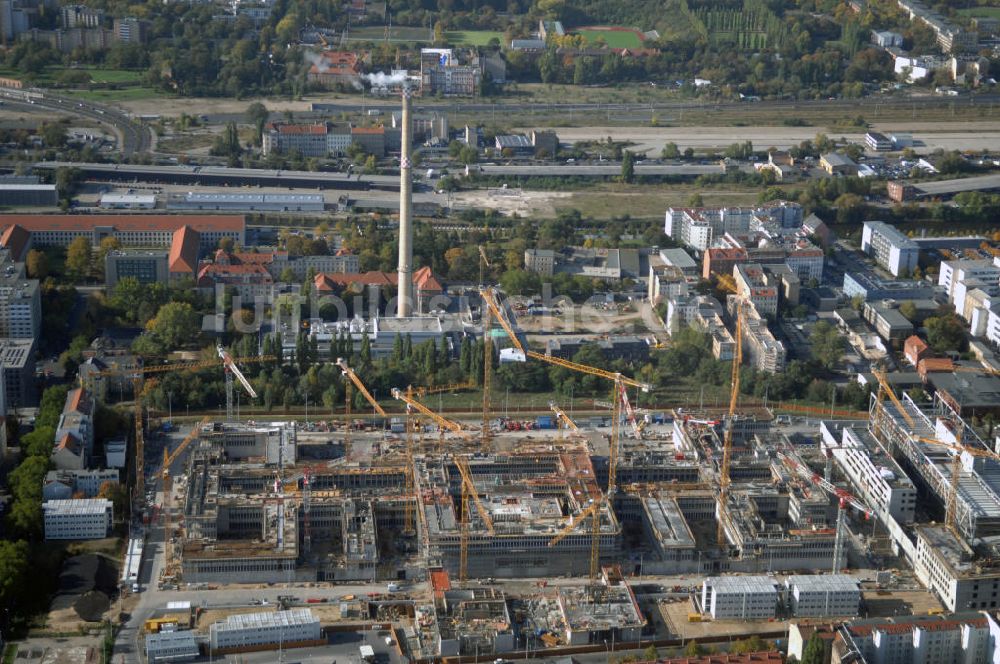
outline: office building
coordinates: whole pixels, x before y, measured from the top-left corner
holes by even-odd
[[[135,44],[145,44],[149,38],[149,22],[132,17],[123,17],[121,18],[115,18],[113,24],[113,31],[115,39],[120,43]]]
[[[422,96],[473,96],[478,95],[482,77],[482,70],[478,64],[460,64],[458,56],[453,49],[435,48],[422,48],[420,55],[420,84],[419,91]]]
[[[24,184],[0,183],[0,205],[11,207],[27,207],[31,206],[54,207],[58,205],[58,193],[54,184]]]
[[[89,215],[51,214],[29,215],[0,215],[0,225],[6,229],[0,240],[0,244],[8,248],[8,242],[17,239],[21,234],[13,229],[19,227],[30,234],[30,242],[36,246],[67,246],[78,237],[85,237],[96,248],[105,237],[114,237],[125,247],[171,246],[176,232],[187,226],[198,231],[202,249],[215,249],[221,239],[226,238],[241,246],[246,244],[244,216],[238,215],[223,215],[95,214]],[[19,252],[11,248],[11,256],[18,260]],[[18,248],[24,250],[23,241],[18,241]]]
[[[909,524],[914,522],[917,496],[917,488],[892,457],[886,452],[867,428],[860,426],[838,426],[824,420],[821,424],[821,446],[834,460],[851,483],[852,491],[867,505],[871,506],[876,515],[887,515],[900,524]]]
[[[525,269],[530,272],[534,272],[544,276],[552,276],[555,264],[555,253],[553,250],[541,249],[526,249],[524,255]]]
[[[319,645],[322,637],[319,619],[314,616],[311,610],[302,608],[282,611],[231,615],[224,621],[213,623],[209,628],[209,646],[213,653],[224,652],[230,649],[235,652],[256,649],[265,646],[275,649],[282,647],[294,647],[304,645]]]
[[[37,405],[37,400],[35,370],[35,342],[31,339],[17,339],[7,338],[0,340],[0,363],[3,373],[3,397],[0,401],[2,408],[1,412],[6,413],[8,408],[16,408],[31,407]]]
[[[714,620],[730,619],[745,620],[765,620],[775,617],[778,606],[777,580],[767,576],[727,576],[706,578],[703,583],[701,595],[701,605],[702,611],[711,615]]]
[[[889,151],[893,149],[893,143],[889,137],[881,133],[873,131],[868,131],[865,136],[865,141],[866,145],[870,150],[877,151]]]
[[[120,280],[127,277],[133,278],[144,284],[159,283],[167,284],[169,277],[169,253],[165,250],[150,250],[126,249],[109,251],[105,256],[105,282],[107,290],[112,291]]]
[[[921,525],[916,530],[917,539],[914,572],[918,580],[934,593],[949,611],[963,611],[971,609],[995,609],[1000,607],[1000,568],[993,562],[983,563],[964,539],[957,538],[950,530],[940,525]]]
[[[909,276],[918,265],[919,245],[893,226],[880,221],[868,221],[864,223],[861,248],[863,252],[874,258],[877,263],[895,277]]]
[[[113,523],[113,506],[111,501],[102,499],[93,498],[89,499],[47,500],[43,504],[45,540],[79,540],[102,539],[108,536]]]
[[[150,633],[145,636],[145,644],[146,656],[148,664],[161,664],[179,662],[188,662],[196,660],[200,654],[194,632],[189,630]]]
[[[41,333],[41,294],[38,280],[25,278],[25,268],[23,263],[13,263],[7,258],[8,252],[2,252],[3,256],[0,260],[0,338],[37,340]]]
[[[861,601],[861,593],[859,581],[852,576],[841,574],[818,574],[806,576],[793,575],[785,578],[788,607],[791,614],[796,617],[850,617],[858,615]]]

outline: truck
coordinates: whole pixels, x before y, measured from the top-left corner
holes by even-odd
[[[387,591],[391,593],[397,592],[401,590],[401,585],[394,582],[390,582],[387,586]]]

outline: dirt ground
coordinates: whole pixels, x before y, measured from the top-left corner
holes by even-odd
[[[457,208],[493,209],[506,216],[553,216],[558,202],[567,200],[574,194],[567,192],[527,191],[520,189],[508,189],[492,188],[487,190],[463,191],[451,195],[453,205]]]
[[[522,316],[517,319],[521,328],[531,339],[531,335],[560,333],[567,334],[599,334],[622,333],[644,334],[653,329],[658,329],[658,324],[647,309],[640,311],[596,308],[589,306],[559,307],[560,315],[532,316]]]
[[[261,102],[271,111],[279,112],[290,111],[297,112],[310,111],[312,102],[333,101],[337,95],[315,95],[298,101],[266,98],[254,98],[238,100],[226,98],[157,98],[123,101],[116,105],[138,115],[179,116],[183,113],[192,114],[215,114],[242,113],[254,102]]]
[[[634,144],[633,150],[658,156],[666,142],[673,142],[682,148],[691,147],[698,149],[723,148],[735,142],[750,140],[758,150],[770,147],[785,149],[814,138],[817,133],[826,133],[833,137],[843,137],[855,143],[864,143],[864,130],[839,131],[821,127],[750,126],[746,127],[700,127],[695,131],[688,127],[623,127],[593,126],[589,127],[568,127],[559,129],[558,134],[561,142],[570,144],[579,141],[603,140],[609,135],[620,141],[628,141]],[[871,129],[887,133],[902,132],[912,133],[920,151],[930,151],[940,147],[946,150],[1000,150],[1000,121],[959,123],[953,122],[930,123],[924,122],[873,123]]]

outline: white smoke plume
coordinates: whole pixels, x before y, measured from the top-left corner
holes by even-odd
[[[361,77],[367,81],[374,88],[388,88],[394,86],[408,85],[409,77],[405,72],[400,71],[396,71],[389,74],[379,72],[372,74],[365,74]]]

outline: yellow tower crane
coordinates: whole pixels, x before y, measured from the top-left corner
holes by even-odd
[[[736,344],[731,373],[731,388],[727,427],[724,433],[723,456],[720,471],[718,505],[719,516],[717,522],[717,542],[720,547],[726,548],[725,530],[729,522],[728,502],[729,490],[731,484],[730,471],[733,431],[735,427],[735,415],[739,395],[740,377],[740,371],[742,360],[742,336],[743,316],[742,303],[738,303],[737,308],[735,332]]]
[[[549,403],[550,408],[556,416],[560,434],[561,438],[564,429],[570,429],[575,432],[579,432],[579,429],[575,422],[567,415],[563,409],[553,402]]]
[[[609,445],[609,475],[607,492],[595,502],[592,532],[591,563],[590,568],[592,584],[596,580],[599,569],[600,524],[600,508],[602,502],[608,504],[610,510],[610,499],[616,488],[617,457],[619,453],[622,404],[628,386],[637,387],[648,393],[651,389],[651,385],[629,378],[619,373],[551,356],[526,349],[519,339],[512,323],[508,320],[506,312],[499,303],[495,289],[489,288],[480,288],[480,294],[485,304],[502,327],[517,351],[526,359],[533,359],[565,368],[576,372],[599,377],[612,381],[613,385],[613,404],[612,433]]]
[[[490,515],[481,502],[469,468],[467,459],[461,456],[456,455],[453,460],[462,478],[461,491],[460,549],[459,579],[463,584],[467,581],[468,563],[468,545],[470,525],[470,497],[477,511],[484,522],[484,526],[490,535],[494,535],[495,531]]]
[[[142,499],[144,492],[144,456],[145,450],[142,412],[145,393],[154,385],[144,383],[145,376],[178,371],[197,370],[219,366],[220,358],[205,361],[184,362],[145,366],[133,369],[121,369],[117,367],[90,374],[98,379],[113,376],[130,375],[133,385],[135,432],[135,487],[134,496],[136,500]],[[224,366],[234,362],[251,363],[275,360],[274,356],[263,356],[232,358],[227,351],[226,358],[221,358]]]

